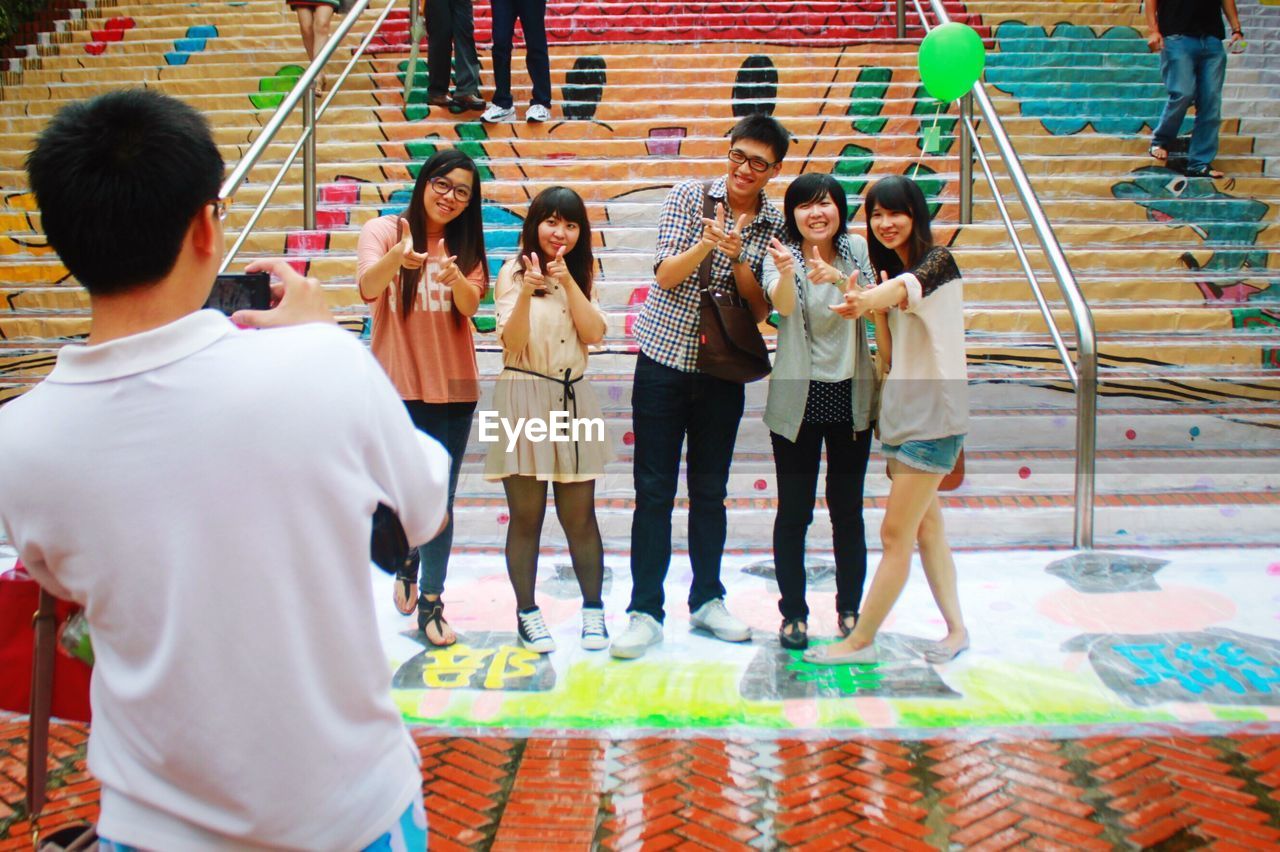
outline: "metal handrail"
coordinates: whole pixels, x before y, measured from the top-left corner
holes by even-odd
[[[1092,314],[1056,236],[1003,125],[980,79],[962,100],[960,109],[961,141],[961,223],[969,223],[972,215],[972,154],[976,154],[1000,214],[1076,394],[1076,436],[1074,546],[1079,549],[1093,549],[1097,422],[1097,351],[1096,332]],[[972,121],[972,106],[975,102],[1066,303],[1076,333],[1076,356],[1074,365],[1016,230]],[[951,22],[941,0],[927,0],[939,23]],[[919,0],[912,0],[926,33],[932,29]],[[904,22],[905,0],[897,0],[897,21]],[[900,38],[905,30],[899,23]]]
[[[314,230],[316,225],[315,128],[356,65],[363,57],[369,45],[399,1],[389,0],[337,78],[317,111],[313,83],[372,0],[356,0],[342,22],[282,101],[248,150],[240,159],[222,185],[218,197],[229,202],[262,156],[294,109],[301,101],[303,108],[303,131],[232,246],[224,256],[218,272],[227,270],[253,229],[300,152],[304,152],[303,175],[304,201],[304,229]],[[413,68],[407,76],[411,80]]]

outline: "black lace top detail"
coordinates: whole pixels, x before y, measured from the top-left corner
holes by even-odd
[[[945,247],[935,246],[909,271],[919,280],[922,292],[921,297],[926,297],[941,286],[962,277],[951,253]]]

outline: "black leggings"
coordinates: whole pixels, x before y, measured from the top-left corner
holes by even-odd
[[[535,606],[535,582],[541,534],[547,499],[547,483],[530,476],[513,475],[503,479],[510,514],[505,551],[508,573],[514,589],[519,611]],[[603,548],[594,506],[594,481],[571,483],[552,482],[556,512],[568,541],[572,563],[586,605],[601,605],[603,577]]]
[[[854,433],[851,423],[816,424],[805,421],[793,442],[771,432],[776,464],[779,499],[773,534],[775,572],[781,595],[779,608],[784,618],[807,618],[809,611],[805,598],[806,578],[804,563],[806,534],[812,521],[822,446],[825,441],[827,452],[826,496],[832,524],[837,586],[836,611],[859,612],[866,575],[867,556],[863,516],[863,488],[871,441],[870,429]]]

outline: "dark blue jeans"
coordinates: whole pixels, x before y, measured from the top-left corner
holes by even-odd
[[[683,443],[687,435],[687,480],[689,499],[688,544],[694,579],[687,602],[691,611],[726,593],[719,577],[727,526],[725,502],[729,471],[744,404],[744,386],[696,373],[687,373],[664,366],[640,353],[637,360],[632,393],[636,506],[632,522],[631,563],[633,587],[629,611],[645,612],[661,622],[664,617],[664,583],[671,557],[672,517]]]
[[[439,441],[450,454],[450,473],[448,490],[449,523],[438,536],[419,548],[420,572],[419,593],[421,597],[428,594],[436,596],[442,594],[452,544],[454,527],[453,512],[454,498],[477,402],[427,403],[415,400],[406,400],[405,405],[416,427]]]
[[[1189,107],[1194,103],[1196,112],[1187,161],[1188,170],[1209,166],[1218,154],[1222,92],[1226,68],[1226,54],[1221,40],[1212,36],[1171,35],[1165,38],[1161,58],[1161,72],[1169,97],[1153,134],[1153,143],[1167,149],[1177,136]]]
[[[545,25],[546,0],[491,0],[492,28],[492,52],[495,87],[492,102],[502,108],[510,108],[513,104],[511,89],[511,58],[515,21],[520,20],[525,42],[526,64],[532,83],[531,103],[550,107],[552,96],[548,48]]]

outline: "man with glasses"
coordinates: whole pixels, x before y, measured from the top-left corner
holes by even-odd
[[[86,342],[63,346],[47,379],[0,410],[0,525],[35,579],[54,594],[84,605],[95,648],[88,767],[102,785],[99,831],[104,849],[424,849],[425,827],[418,753],[391,698],[388,662],[380,642],[370,579],[371,516],[380,502],[397,511],[410,545],[428,541],[444,524],[449,460],[440,444],[416,432],[390,381],[358,341],[334,323],[319,282],[298,276],[282,259],[249,265],[279,275],[271,311],[241,311],[232,320],[203,306],[223,258],[222,159],[205,119],[188,105],[152,90],[120,90],[64,107],[41,133],[26,165],[49,242],[89,297],[93,327]]]
[[[661,640],[664,611],[663,583],[670,563],[672,516],[682,449],[687,435],[688,547],[694,576],[688,600],[691,624],[725,641],[748,641],[750,629],[726,609],[720,571],[727,527],[725,503],[729,470],[744,404],[743,386],[697,372],[700,309],[699,266],[711,257],[711,288],[738,296],[761,321],[769,310],[759,283],[770,240],[782,234],[783,218],[764,193],[764,186],[779,173],[790,141],[788,130],[770,116],[754,115],[743,118],[730,132],[727,174],[708,185],[694,179],[673,187],[661,209],[654,278],[634,329],[639,347],[632,394],[636,507],[632,527],[631,569],[633,582],[629,626],[610,646],[613,657],[636,658]],[[704,217],[706,195],[713,201],[714,216]]]

